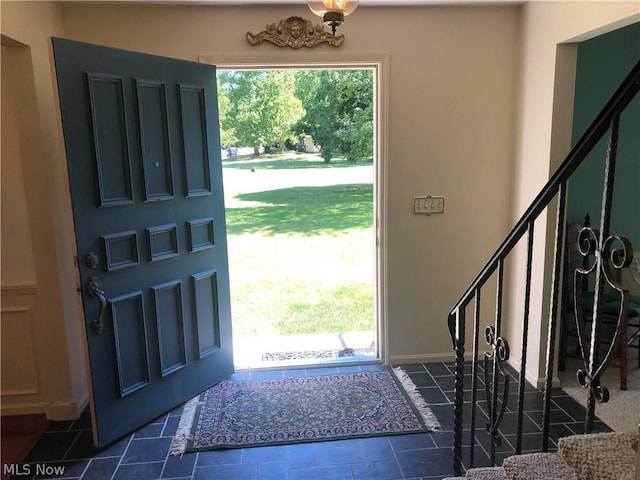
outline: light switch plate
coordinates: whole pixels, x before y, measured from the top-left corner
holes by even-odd
[[[425,214],[429,215],[435,213],[444,213],[444,196],[435,196],[427,195],[429,196],[414,197],[414,214]]]

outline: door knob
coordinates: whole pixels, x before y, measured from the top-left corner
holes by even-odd
[[[103,319],[106,308],[106,297],[105,299],[102,283],[97,276],[93,276],[90,280],[88,286],[88,291],[89,295],[97,298],[100,305],[98,318],[92,322],[94,332],[97,334],[102,334],[104,329],[104,324]]]

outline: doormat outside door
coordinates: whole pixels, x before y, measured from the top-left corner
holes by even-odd
[[[172,455],[180,455],[184,452],[322,441],[328,440],[425,432],[440,429],[439,423],[407,374],[400,368],[385,368],[380,370],[366,370],[355,373],[341,373],[322,375],[239,381],[223,381],[186,403],[171,449]]]

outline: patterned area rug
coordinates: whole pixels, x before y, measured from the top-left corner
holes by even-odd
[[[179,455],[187,451],[194,451],[307,442],[371,436],[424,432],[439,428],[438,422],[407,375],[400,368],[377,371],[246,381],[224,381],[186,403],[171,450],[172,454]]]

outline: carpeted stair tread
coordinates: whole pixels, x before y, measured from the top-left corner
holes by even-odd
[[[600,480],[634,480],[639,438],[640,434],[636,433],[596,433],[598,434],[577,435],[561,438],[558,445],[559,454],[577,473],[580,479],[592,478]]]
[[[584,435],[577,435],[561,438],[558,445],[558,453],[536,453],[510,456],[504,460],[502,467],[471,468],[464,477],[448,477],[442,480],[549,480],[640,480],[640,471],[636,473],[636,463],[640,457],[640,433],[622,433],[610,432]]]
[[[501,467],[485,467],[481,468],[472,468],[467,471],[465,479],[478,480],[507,480],[508,477],[505,474],[505,470]]]
[[[502,467],[479,467],[467,470],[466,476],[454,477],[448,477],[442,480],[507,480],[507,476],[506,476]]]
[[[546,480],[550,479],[559,480],[579,480],[573,468],[564,461],[558,454],[552,453],[531,453],[533,454],[516,455],[506,458],[503,463],[503,467],[509,480]]]

